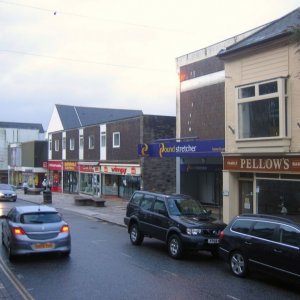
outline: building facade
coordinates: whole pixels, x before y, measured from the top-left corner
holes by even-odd
[[[223,164],[222,153],[225,147],[225,79],[224,62],[216,55],[223,49],[240,41],[259,29],[257,28],[250,31],[231,38],[221,42],[177,58],[177,71],[179,80],[179,84],[177,94],[177,130],[176,135],[179,142],[188,141],[193,143],[199,150],[195,153],[181,153],[177,159],[177,192],[190,195],[194,197],[204,204],[214,208],[222,209],[222,176]]]
[[[5,122],[0,122],[0,182],[5,183],[9,183],[9,167],[8,169],[9,161],[8,163],[9,155],[9,147],[12,143],[14,148],[13,153],[14,157],[11,157],[13,164],[21,164],[21,149],[20,144],[27,141],[44,140],[45,136],[44,130],[41,124],[27,123]],[[16,182],[11,182],[14,184]]]
[[[292,28],[300,25],[299,8],[289,14],[269,24],[251,36],[236,44],[222,51],[219,56],[225,63],[225,141],[223,184],[223,214],[225,223],[231,220],[235,215],[243,213],[259,213],[277,215],[288,215],[295,218],[299,221],[300,211],[300,88],[300,56],[297,45],[291,38]]]
[[[175,117],[143,115],[141,111],[118,110],[116,109],[108,111],[94,108],[90,111],[85,107],[58,106],[54,112],[58,117],[51,117],[61,124],[73,124],[62,128],[54,124],[49,124],[57,130],[53,133],[48,129],[49,150],[48,161],[48,171],[53,191],[72,193],[82,193],[97,196],[116,196],[128,199],[135,190],[144,189],[175,192],[175,159],[157,160],[138,156],[138,144],[151,142],[153,139],[169,137],[175,137],[176,123]],[[81,116],[90,112],[90,116],[85,123]],[[78,118],[78,122],[71,120],[72,116]],[[72,114],[75,109],[77,114]],[[98,114],[94,111],[98,109]]]

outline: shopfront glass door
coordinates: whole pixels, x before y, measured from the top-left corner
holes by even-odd
[[[253,213],[253,182],[251,181],[240,181],[239,184],[239,197],[240,203],[239,212],[242,213]]]

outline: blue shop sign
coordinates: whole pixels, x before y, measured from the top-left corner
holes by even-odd
[[[138,144],[138,155],[144,157],[144,156],[157,157],[193,157],[216,156],[221,156],[221,152],[224,152],[225,144],[224,140],[204,140],[200,141],[178,142],[166,142],[146,144]]]

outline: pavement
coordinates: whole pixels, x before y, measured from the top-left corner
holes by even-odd
[[[125,226],[124,222],[124,218],[126,213],[126,208],[128,201],[118,197],[114,196],[106,196],[101,198],[106,201],[104,207],[84,206],[75,205],[74,196],[78,194],[72,194],[58,193],[52,192],[52,204],[44,203],[43,194],[37,195],[32,195],[26,194],[21,190],[17,190],[18,199],[20,199],[37,204],[44,204],[55,207],[57,209],[61,209],[71,211],[83,215],[105,221],[107,222],[116,224],[121,226]]]
[[[106,201],[104,207],[85,206],[81,206],[75,205],[74,194],[56,193],[52,192],[52,203],[44,203],[44,197],[42,192],[40,195],[34,195],[24,194],[24,190],[17,190],[17,194],[18,198],[35,204],[45,204],[54,207],[59,210],[67,210],[79,214],[125,227],[124,221],[124,217],[126,213],[126,208],[128,201],[121,198],[108,196],[102,198]],[[0,299],[12,300],[25,299],[33,299],[30,295],[26,297],[26,293],[23,293],[23,295],[17,295],[13,293],[11,288],[7,287],[12,285],[11,284],[5,274],[7,274],[6,268],[1,259],[0,268]]]

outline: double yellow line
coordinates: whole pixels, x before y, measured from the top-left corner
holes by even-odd
[[[21,297],[25,300],[35,300],[17,278],[13,273],[7,266],[1,256],[0,257],[0,268],[9,280],[19,293]]]

